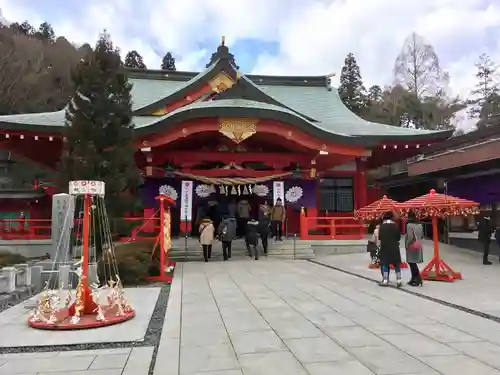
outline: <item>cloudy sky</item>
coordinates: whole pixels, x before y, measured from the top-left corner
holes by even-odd
[[[134,49],[140,52],[149,68],[159,68],[162,54],[171,50],[177,59],[178,70],[197,70],[204,66],[223,34],[243,72],[266,74],[303,75],[323,75],[340,71],[345,55],[351,51],[356,55],[366,84],[391,84],[393,63],[406,36],[415,31],[433,45],[441,60],[442,68],[450,72],[452,92],[463,97],[469,94],[474,82],[475,62],[481,53],[487,53],[495,60],[500,62],[500,1],[496,0],[180,0],[64,0],[46,0],[37,2],[30,0],[0,0],[1,16],[10,21],[28,21],[36,25],[44,21],[51,23],[57,33],[76,43],[95,42],[100,31],[107,29],[114,41],[124,52]],[[463,128],[469,126],[467,121],[462,123]]]

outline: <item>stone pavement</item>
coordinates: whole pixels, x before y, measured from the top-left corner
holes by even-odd
[[[482,264],[482,254],[453,246],[440,243],[440,250],[441,258],[456,271],[460,271],[464,279],[453,283],[439,282],[426,282],[422,288],[410,288],[411,291],[470,309],[489,314],[500,318],[500,300],[497,296],[500,283],[500,263],[497,256],[489,256],[494,265],[486,266]],[[381,277],[379,270],[368,269],[369,257],[367,253],[355,254],[318,257],[316,261],[368,278],[379,281]],[[421,268],[431,259],[433,252],[433,246],[432,241],[424,241],[424,263]],[[407,281],[410,277],[410,272],[407,268],[403,272],[403,276]],[[391,271],[391,279],[395,280],[395,274]],[[401,251],[404,259],[404,250]]]
[[[32,314],[32,309],[26,307],[35,306],[40,296],[36,296],[5,311],[0,314],[0,348],[5,347],[33,346],[65,345],[110,342],[129,342],[143,339],[147,329],[161,288],[125,288],[125,295],[130,304],[136,308],[136,316],[124,325],[114,325],[98,329],[79,331],[43,331],[30,328],[27,324],[28,317]]]
[[[393,288],[381,288],[372,282],[305,261],[278,261],[264,259],[258,261],[250,260],[184,264],[177,267],[158,353],[154,375],[298,375],[439,374],[450,375],[463,374],[500,375],[500,324]],[[460,294],[458,282],[448,293]]]
[[[153,352],[153,347],[141,347],[139,348],[134,348],[94,350],[36,353],[24,353],[0,355],[0,375],[100,375],[147,375]]]

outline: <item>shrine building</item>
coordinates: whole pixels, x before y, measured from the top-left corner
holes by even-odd
[[[197,214],[197,207],[208,201],[248,200],[255,214],[259,203],[267,200],[271,205],[279,196],[287,209],[286,232],[299,233],[301,211],[310,220],[308,232],[313,233],[321,218],[333,217],[350,218],[355,210],[379,198],[377,190],[367,187],[367,171],[420,154],[420,148],[443,141],[451,136],[452,131],[432,131],[398,127],[365,121],[350,111],[342,102],[335,87],[331,86],[331,76],[284,76],[246,75],[239,71],[234,58],[223,40],[204,71],[198,72],[127,69],[129,80],[132,85],[133,115],[135,134],[136,160],[144,175],[144,185],[140,192],[144,207],[144,218],[156,210],[155,196],[161,193],[170,195],[177,202],[173,212],[173,234],[188,231]],[[62,151],[65,113],[65,109],[55,112],[0,116],[0,148],[55,169]]]

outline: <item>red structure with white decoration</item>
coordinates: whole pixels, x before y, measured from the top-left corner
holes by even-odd
[[[288,212],[287,231],[301,234],[301,238],[336,238],[340,236],[360,236],[360,224],[353,216],[353,211],[380,197],[376,191],[368,188],[365,174],[367,170],[408,158],[418,153],[420,147],[445,140],[451,135],[451,131],[430,131],[397,127],[365,121],[348,110],[341,101],[335,88],[331,84],[331,76],[271,76],[242,74],[223,40],[204,71],[197,73],[128,69],[129,80],[132,85],[133,109],[136,138],[136,161],[144,174],[146,182],[168,177],[201,181],[207,184],[232,186],[239,185],[253,186],[257,182],[302,180],[314,180],[314,190],[306,193],[315,196],[301,211],[299,206],[285,203]],[[55,169],[60,157],[63,143],[64,109],[59,112],[0,116],[0,147]],[[172,220],[180,220],[173,207]]]

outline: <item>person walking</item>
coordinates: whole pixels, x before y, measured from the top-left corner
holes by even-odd
[[[204,259],[205,262],[207,262],[210,257],[211,259],[212,245],[214,238],[214,232],[215,228],[212,222],[209,218],[204,218],[201,222],[199,227],[200,239],[200,243],[202,247]]]
[[[258,229],[258,221],[253,219],[248,221],[246,227],[246,235],[245,237],[248,254],[251,258],[253,251],[253,255],[257,261],[259,257],[258,250],[258,240],[259,236]]]
[[[493,227],[491,222],[491,218],[489,216],[485,216],[481,218],[478,224],[478,238],[479,242],[483,244],[483,265],[490,265],[493,263],[488,260],[489,255],[491,238],[493,231]]]
[[[387,286],[389,283],[389,273],[390,265],[393,265],[396,273],[397,281],[397,287],[401,287],[402,284],[400,262],[401,264],[401,255],[399,245],[401,235],[399,226],[394,222],[394,215],[392,212],[388,212],[383,216],[383,220],[379,230],[380,252],[380,262],[381,260],[383,278],[380,284],[382,286]]]
[[[222,244],[223,256],[224,261],[225,261],[231,258],[232,242],[236,237],[236,219],[233,217],[225,216],[221,222],[218,228],[218,237]]]
[[[369,252],[371,260],[370,267],[371,268],[376,268],[380,267],[379,250],[379,236],[380,224],[376,224],[374,231],[371,238],[368,240],[367,247],[367,252]]]
[[[247,223],[250,219],[251,212],[251,208],[249,202],[245,199],[243,199],[238,202],[237,209],[237,227],[238,237],[244,237],[246,234],[246,225]]]
[[[286,211],[284,206],[283,206],[281,198],[278,198],[274,206],[272,207],[270,217],[271,215],[271,220],[273,231],[273,235],[275,236],[275,240],[282,241],[282,232],[283,224],[285,220],[286,216]]]
[[[270,232],[270,224],[271,226],[270,217],[270,209],[266,201],[261,205],[259,209],[258,232],[260,236],[261,241],[264,253],[267,255],[268,251],[268,240]]]
[[[422,240],[424,236],[424,232],[423,225],[417,222],[414,212],[410,212],[408,215],[406,230],[405,246],[406,250],[406,259],[411,271],[411,278],[407,285],[414,286],[422,286],[423,284],[419,269],[418,264],[423,263],[423,255]]]

